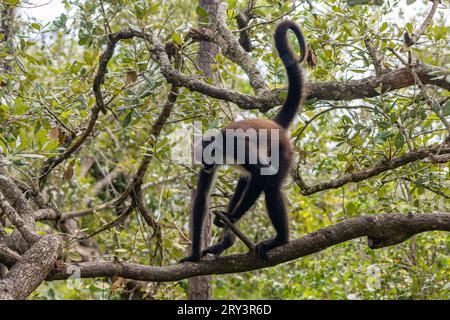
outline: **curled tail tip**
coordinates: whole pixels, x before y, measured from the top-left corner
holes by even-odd
[[[302,30],[299,25],[295,22],[291,20],[283,20],[277,24],[274,34],[275,38],[281,39],[285,39],[284,46],[288,47],[287,40],[286,36],[289,29],[293,31],[296,36],[299,43],[301,53],[300,56],[296,62],[300,64],[306,60],[308,53],[308,48],[306,40]],[[288,50],[285,47],[284,50]]]
[[[301,28],[294,22],[290,20],[284,20],[277,25],[274,34],[275,42],[275,46],[286,69],[288,77],[288,94],[281,108],[273,119],[278,124],[287,129],[292,121],[294,120],[296,113],[302,101],[304,88],[303,83],[303,76],[302,69],[298,65],[306,60],[307,54],[307,45]],[[289,44],[288,37],[288,31],[291,30],[296,36],[301,53],[299,58],[295,53]]]
[[[286,28],[294,27],[299,28],[299,27],[296,22],[292,21],[294,20],[284,19],[286,20],[282,20],[279,22],[278,23],[276,27],[277,29]]]

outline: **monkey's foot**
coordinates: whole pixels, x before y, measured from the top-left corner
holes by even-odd
[[[201,257],[199,256],[201,255],[194,255],[192,254],[184,258],[180,259],[179,263],[190,262],[199,262]]]
[[[203,257],[207,255],[207,254],[211,254],[215,256],[216,257],[220,256],[223,251],[218,245],[213,245],[206,248],[207,249],[202,250],[201,256]]]
[[[274,248],[287,242],[288,241],[283,241],[276,238],[266,240],[256,245],[255,250],[258,256],[263,260],[267,261],[269,260],[267,254],[268,251]]]

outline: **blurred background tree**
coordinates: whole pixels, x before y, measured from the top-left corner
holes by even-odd
[[[126,39],[117,44],[101,87],[107,113],[100,113],[93,130],[80,147],[42,179],[44,163],[65,151],[86,130],[96,99],[92,89],[100,58],[112,34],[122,29],[151,30],[175,49],[173,63],[184,74],[218,87],[253,95],[254,91],[244,70],[214,48],[204,48],[189,32],[201,21],[212,19],[207,7],[196,1],[138,0],[62,1],[65,11],[48,23],[32,18],[31,1],[7,0],[2,2],[2,32],[0,36],[1,85],[0,100],[0,148],[12,176],[45,192],[64,215],[72,214],[76,219],[62,219],[59,224],[38,222],[38,231],[44,233],[54,230],[70,234],[64,248],[63,260],[68,262],[118,259],[142,264],[163,266],[174,263],[188,251],[190,198],[196,179],[196,167],[191,166],[190,158],[176,158],[177,149],[185,145],[194,120],[201,121],[204,129],[218,128],[234,120],[259,117],[270,118],[275,112],[274,103],[261,110],[252,110],[181,86],[172,110],[159,135],[148,134],[158,118],[173,88],[162,73],[149,44],[141,39]],[[310,97],[290,130],[297,157],[294,176],[285,186],[289,199],[291,234],[293,239],[348,218],[379,213],[450,212],[450,173],[448,161],[433,161],[424,157],[358,182],[311,192],[302,183],[311,186],[358,172],[434,143],[442,143],[449,135],[449,23],[445,16],[448,4],[430,1],[385,0],[253,1],[229,0],[226,22],[264,78],[267,89],[281,89],[285,83],[285,70],[273,49],[272,33],[278,19],[290,18],[302,26],[310,47],[307,71],[309,83],[356,81],[364,78],[381,79],[391,72],[419,63],[434,67],[427,79],[442,85],[418,82],[386,90],[381,81],[373,93],[334,91],[323,97]],[[450,295],[450,237],[444,231],[418,234],[398,245],[373,251],[368,248],[364,238],[342,243],[319,253],[267,269],[212,277],[212,298],[269,299],[448,299]],[[151,283],[114,278],[93,278],[74,283],[65,281],[45,282],[31,295],[32,299],[171,299],[188,297],[188,280],[164,283]],[[151,157],[142,186],[145,212],[126,212],[135,200],[128,198],[119,205],[101,206],[121,196],[144,158]],[[259,201],[241,224],[241,230],[256,243],[274,233]],[[220,208],[226,205],[236,177],[231,169],[222,169],[229,174],[219,174],[210,207]],[[205,67],[197,56],[200,49],[211,53]],[[228,253],[245,252],[245,246],[239,242]],[[12,227],[3,221],[3,233],[12,233]],[[216,240],[220,230],[212,228],[212,241]],[[51,12],[55,1],[42,8]],[[399,82],[407,82],[403,72]]]

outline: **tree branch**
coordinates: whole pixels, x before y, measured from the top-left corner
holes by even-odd
[[[43,237],[38,241],[27,251],[22,256],[2,281],[0,279],[0,300],[24,299],[38,287],[47,276],[50,271],[53,267],[57,258],[59,257],[62,251],[62,241],[58,236],[52,235],[48,235]]]
[[[215,27],[221,37],[224,41],[222,49],[228,58],[240,66],[248,76],[250,84],[254,90],[255,95],[263,94],[266,90],[266,86],[262,75],[250,57],[230,30],[227,25],[227,9],[225,3],[220,3],[218,9],[217,20]]]
[[[310,195],[325,190],[338,188],[350,182],[359,182],[378,175],[383,172],[394,169],[415,161],[442,154],[446,154],[450,153],[450,144],[441,144],[433,146],[411,151],[403,155],[383,161],[376,165],[370,168],[355,172],[342,175],[341,177],[323,182],[310,186],[307,185],[303,180],[300,174],[293,172],[293,179],[298,184],[301,189],[301,195]]]
[[[33,243],[38,239],[38,237],[35,232],[35,214],[33,209],[22,193],[19,187],[10,178],[6,169],[6,164],[0,161],[0,207],[14,226],[17,228],[14,232],[5,239],[8,247],[22,254]]]
[[[1,243],[0,244],[0,263],[4,264],[5,265],[9,268],[13,266],[20,258],[20,255],[16,252],[5,245]]]
[[[63,153],[55,157],[46,159],[40,171],[39,183],[41,187],[49,174],[54,168],[72,155],[76,151],[77,151],[91,134],[101,111],[106,112],[106,108],[100,86],[104,81],[105,74],[107,73],[107,65],[114,53],[118,41],[132,38],[134,36],[126,32],[119,32],[110,35],[106,50],[101,56],[98,69],[93,82],[93,90],[96,103],[92,109],[88,124],[86,128],[75,142],[70,145]]]
[[[309,234],[272,250],[268,253],[269,261],[264,261],[258,258],[254,253],[236,254],[211,260],[203,260],[199,263],[186,263],[163,267],[148,266],[124,262],[87,262],[70,265],[60,265],[49,274],[46,280],[59,280],[66,279],[72,275],[67,270],[79,269],[81,278],[104,277],[121,277],[129,279],[158,282],[176,281],[196,276],[212,274],[225,274],[249,271],[273,266],[315,253],[337,244],[357,238],[367,236],[369,247],[374,249],[397,244],[406,240],[413,235],[421,232],[438,230],[450,231],[450,213],[408,214],[391,213],[357,217],[346,220]]]
[[[366,47],[368,53],[373,63],[376,75],[378,76],[385,72],[386,71],[382,63],[383,59],[382,56],[381,58],[377,49],[372,41],[369,37],[365,37],[364,39],[364,43]]]
[[[18,229],[23,238],[27,241],[28,245],[30,246],[40,238],[35,232],[33,227],[25,222],[13,207],[12,207],[4,196],[2,192],[0,192],[0,207],[14,226]]]
[[[435,111],[433,107],[433,102],[428,94],[424,85],[413,66],[410,66],[406,60],[397,53],[394,49],[390,48],[388,48],[405,66],[408,71],[413,77],[416,84],[418,85],[423,97],[428,105],[429,105],[431,111],[433,111],[438,117],[444,125],[449,133],[450,133],[450,125],[445,116],[439,111]]]
[[[418,31],[417,34],[413,34],[412,37],[408,34],[409,37],[411,41],[410,41],[405,44],[409,47],[413,46],[425,32],[427,27],[431,24],[434,15],[440,2],[442,1],[438,0],[432,0],[433,3],[429,13],[428,14]]]
[[[308,83],[307,99],[315,98],[319,100],[349,100],[376,97],[383,93],[409,87],[417,84],[414,78],[406,68],[399,68],[385,73],[380,76],[372,76],[357,80],[351,80],[340,82],[324,82]],[[445,72],[442,68],[430,66],[423,64],[416,64],[414,67],[417,74],[421,81],[425,84],[430,84],[435,85],[446,90],[450,90],[450,84],[444,78],[440,79],[432,79],[436,77],[429,73],[438,71]]]

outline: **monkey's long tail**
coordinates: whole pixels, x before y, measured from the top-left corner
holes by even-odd
[[[274,35],[276,48],[281,59],[286,69],[288,77],[288,92],[287,97],[281,108],[273,120],[284,128],[288,128],[294,118],[303,99],[304,85],[303,73],[299,63],[302,63],[306,59],[307,46],[304,36],[299,26],[291,20],[285,20],[277,25]],[[300,59],[297,59],[294,52],[289,46],[287,33],[289,29],[293,31],[297,38],[301,51]]]

